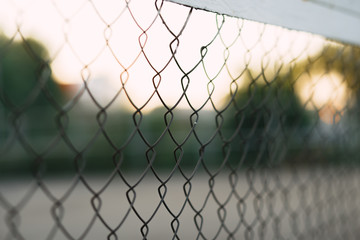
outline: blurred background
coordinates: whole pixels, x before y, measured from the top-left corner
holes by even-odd
[[[203,208],[214,208],[215,225],[220,227],[214,238],[234,235],[225,227],[226,211],[233,207],[237,224],[232,231],[243,237],[251,233],[262,239],[258,229],[270,229],[270,236],[314,237],[339,236],[330,232],[308,231],[325,225],[329,229],[345,216],[336,206],[359,196],[357,171],[359,166],[360,48],[328,40],[320,36],[197,10],[163,1],[55,1],[22,1],[10,0],[0,2],[0,187],[0,231],[0,239],[41,239],[32,230],[26,230],[26,215],[23,210],[33,201],[50,205],[43,212],[54,224],[45,239],[71,239],[79,232],[76,239],[94,236],[90,231],[63,226],[65,212],[79,207],[64,207],[72,195],[89,206],[83,213],[93,213],[87,218],[97,223],[103,227],[102,235],[114,239],[127,222],[137,222],[136,233],[145,239],[155,216],[162,216],[156,206],[160,206],[168,218],[169,236],[177,234],[183,209],[188,209],[194,232],[206,232],[198,223],[204,221]],[[123,220],[114,220],[115,228],[101,217],[112,212],[99,207],[111,197],[104,194],[120,190],[119,196],[128,212],[120,212]],[[353,205],[344,212],[353,214],[348,236],[340,227],[333,230],[339,235],[356,237],[360,233],[352,231],[358,222],[358,207]],[[204,203],[196,209],[188,197],[198,175],[202,178],[195,203]],[[181,196],[182,201],[163,201],[170,184]],[[153,196],[154,207],[147,209],[136,195]],[[216,194],[214,188],[216,181],[221,188],[229,192]],[[181,208],[178,217],[165,203]],[[281,217],[291,224],[283,228],[277,220]],[[247,219],[242,209],[246,204],[251,210]],[[149,212],[147,219],[140,213],[139,208]],[[229,197],[220,202],[217,195]],[[126,220],[130,211],[134,220]],[[320,208],[313,217],[309,212]],[[348,193],[339,192],[346,185]],[[274,202],[284,206],[271,207]],[[145,189],[154,189],[150,194]],[[113,201],[110,206],[119,205]]]

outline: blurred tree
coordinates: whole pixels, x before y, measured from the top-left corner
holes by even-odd
[[[299,147],[300,138],[304,136],[313,123],[313,113],[304,108],[294,89],[292,76],[291,72],[277,75],[271,82],[256,80],[252,80],[251,70],[248,70],[248,85],[227,97],[226,101],[233,106],[233,110],[227,109],[224,115],[224,123],[223,130],[230,129],[238,135],[232,141],[233,147],[237,153],[232,156],[233,162],[239,161],[239,158],[246,155],[245,164],[258,165],[281,162],[285,155],[293,154]]]
[[[15,41],[0,35],[0,100],[8,110],[24,106],[35,105],[49,105],[49,99],[55,100],[55,102],[61,100],[61,93],[58,87],[52,78],[50,66],[47,60],[49,57],[46,48],[40,43],[33,39],[23,39],[23,41]]]
[[[52,77],[48,53],[45,47],[39,42],[33,39],[23,39],[20,41],[8,38],[0,34],[0,138],[1,172],[12,174],[26,170],[29,165],[36,165],[47,146],[56,136],[58,132],[54,119],[59,110],[63,98],[62,93]]]
[[[322,50],[317,57],[303,62],[294,72],[298,77],[300,74],[301,68],[305,68],[309,72],[314,72],[322,74],[326,74],[334,72],[341,78],[340,81],[347,87],[346,92],[347,102],[343,109],[336,109],[340,113],[335,113],[339,118],[338,122],[340,127],[336,128],[340,131],[331,139],[326,139],[325,142],[328,142],[329,147],[326,151],[327,157],[331,162],[345,164],[343,163],[359,164],[358,150],[360,146],[359,138],[360,126],[359,122],[360,112],[360,47],[350,45],[335,43],[329,43]]]
[[[310,57],[295,64],[291,71],[292,78],[296,81],[298,79],[304,74],[309,74],[313,75],[320,74],[327,74],[335,72],[342,77],[341,81],[343,81],[347,84],[349,92],[352,94],[358,95],[360,98],[360,47],[349,45],[334,43],[327,43],[319,53],[314,56]]]
[[[236,117],[241,119],[242,128],[252,129],[250,128],[264,128],[274,120],[273,122],[278,121],[282,123],[282,127],[293,127],[306,126],[310,124],[311,119],[308,111],[304,109],[298,97],[295,92],[288,75],[279,75],[270,83],[263,83],[253,82],[246,88],[241,89],[234,97],[233,102],[234,105],[237,110]]]

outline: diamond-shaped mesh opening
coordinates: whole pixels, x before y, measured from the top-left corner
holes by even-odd
[[[360,50],[358,46],[331,41],[320,36],[190,8],[163,1],[97,1],[93,0],[75,1],[41,0],[24,2],[5,0],[0,3],[0,239],[359,239],[359,210],[359,110]]]

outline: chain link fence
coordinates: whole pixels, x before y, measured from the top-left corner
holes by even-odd
[[[41,0],[24,2],[8,0],[0,4],[0,239],[278,239],[358,239],[360,235],[360,184],[359,172],[360,48],[328,40],[319,36],[194,9],[159,0],[151,1],[45,1]]]

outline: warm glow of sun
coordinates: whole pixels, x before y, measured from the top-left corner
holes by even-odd
[[[172,58],[170,47],[174,48],[176,42],[159,17],[152,1],[142,0],[133,0],[129,5],[133,15],[126,9],[126,1],[109,0],[103,1],[98,0],[88,1],[65,0],[59,1],[38,0],[31,4],[21,1],[10,0],[0,2],[0,26],[6,35],[19,37],[17,33],[18,28],[25,37],[34,37],[44,43],[48,49],[52,60],[51,65],[54,77],[61,86],[81,85],[84,81],[88,82],[88,88],[101,105],[107,105],[124,85],[128,95],[135,107],[147,106],[142,110],[149,111],[163,104],[160,100],[170,107],[175,106],[189,108],[189,104],[182,95],[185,87],[188,100],[195,109],[201,107],[211,93],[211,100],[220,107],[225,97],[230,93],[231,83],[236,80],[238,88],[244,85],[244,76],[238,77],[246,67],[256,75],[264,72],[270,80],[280,65],[286,66],[295,59],[300,61],[310,55],[315,53],[322,47],[323,39],[309,34],[289,31],[278,27],[228,17],[218,34],[218,25],[222,23],[222,17],[208,12],[194,10],[186,26],[179,39],[180,43],[176,55],[176,62]],[[161,14],[167,25],[175,35],[179,33],[187,20],[189,8],[171,3],[165,1]],[[329,97],[316,90],[314,101],[324,105]],[[123,91],[121,100],[111,106],[125,105],[133,109]],[[94,105],[93,101],[85,94],[80,101],[88,105]],[[209,45],[206,56],[202,58],[200,48]],[[324,84],[322,92],[332,92],[332,87]],[[205,108],[213,108],[209,101]]]
[[[329,72],[324,74],[314,75],[309,79],[305,80],[302,79],[303,83],[300,89],[300,96],[302,101],[308,109],[318,111],[319,117],[322,121],[326,123],[331,124],[339,122],[344,111],[344,109],[349,99],[348,92],[346,84],[341,76],[337,73],[333,72]]]

